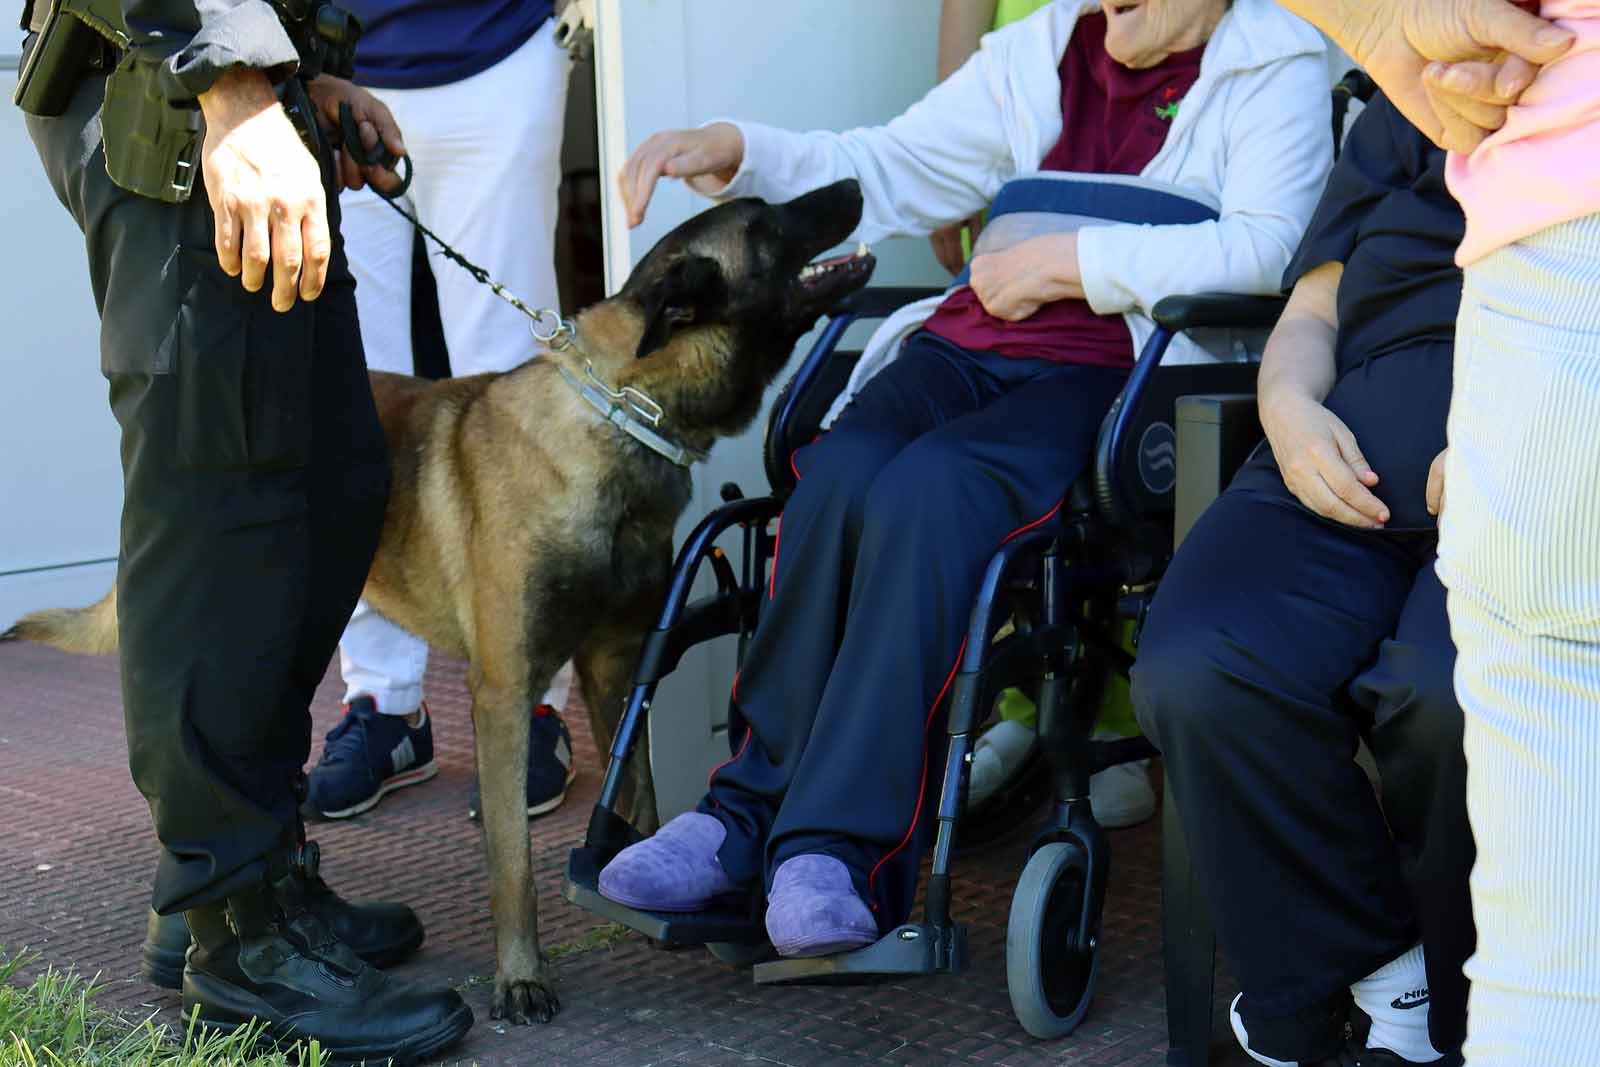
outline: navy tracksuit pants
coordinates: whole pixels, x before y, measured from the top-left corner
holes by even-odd
[[[701,810],[719,817],[729,832],[718,857],[731,878],[757,886],[787,858],[804,853],[823,853],[842,860],[885,931],[907,919],[914,904],[919,862],[942,763],[942,698],[952,682],[971,609],[989,557],[1010,534],[1051,517],[1069,486],[1086,469],[1102,418],[1127,378],[1126,370],[973,353],[926,331],[913,335],[898,358],[868,383],[829,432],[791,457],[799,482],[781,517],[769,596],[733,687],[731,729],[737,755],[714,772]]]
[[[1169,791],[1176,801],[1224,952],[1253,1008],[1263,1017],[1323,1018],[1317,1007],[1420,941],[1424,944],[1431,992],[1429,1022],[1433,1046],[1445,1053],[1459,1047],[1464,1036],[1467,986],[1461,968],[1476,941],[1467,886],[1475,851],[1466,816],[1462,716],[1451,685],[1455,659],[1431,533],[1372,533],[1322,520],[1294,502],[1264,448],[1197,523],[1163,578],[1143,633],[1132,678],[1140,725],[1163,753]],[[1381,773],[1382,805],[1354,756],[1363,737]],[[1335,1037],[1305,1032],[1308,1048]]]

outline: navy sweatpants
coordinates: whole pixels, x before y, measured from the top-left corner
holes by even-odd
[[[1262,1017],[1316,1016],[1314,1008],[1418,942],[1424,943],[1432,998],[1429,1020],[1433,1045],[1444,1053],[1460,1046],[1464,1033],[1467,985],[1461,969],[1475,942],[1467,880],[1475,853],[1466,814],[1462,714],[1451,687],[1454,659],[1432,535],[1361,532],[1317,517],[1297,506],[1268,460],[1257,457],[1200,519],[1162,580],[1140,642],[1132,694],[1142,728],[1159,747],[1221,943],[1242,988]],[[1363,736],[1381,773],[1382,802],[1353,758]]]
[[[714,772],[701,810],[719,817],[729,832],[718,858],[734,880],[756,886],[790,856],[822,852],[843,861],[885,931],[907,919],[914,903],[920,854],[942,757],[941,699],[951,683],[971,610],[987,560],[1010,534],[1051,517],[1068,487],[1087,467],[1099,425],[1126,378],[1126,371],[970,352],[925,331],[914,335],[896,360],[869,382],[829,432],[791,457],[799,482],[780,520],[770,592],[734,687],[731,724],[738,754]]]

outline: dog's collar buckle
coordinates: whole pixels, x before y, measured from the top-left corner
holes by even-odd
[[[694,462],[706,459],[703,454],[667,438],[656,430],[663,415],[661,406],[646,394],[632,387],[613,389],[598,377],[591,364],[586,363],[585,374],[589,382],[581,382],[563,366],[557,363],[557,369],[575,392],[607,421],[653,451],[677,465],[688,469]]]

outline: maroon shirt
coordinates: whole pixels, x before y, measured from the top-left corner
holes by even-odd
[[[1134,71],[1116,62],[1105,52],[1106,17],[1099,12],[1081,16],[1060,62],[1063,136],[1041,161],[1039,169],[1085,173],[1137,175],[1149,164],[1164,143],[1176,106],[1197,79],[1203,47],[1172,55],[1155,67]],[[1009,323],[987,314],[969,285],[953,291],[925,323],[925,328],[965,348],[1009,356],[1112,367],[1131,367],[1135,356],[1130,332],[1121,315],[1096,315],[1084,299],[1066,299],[1047,304],[1025,321]]]

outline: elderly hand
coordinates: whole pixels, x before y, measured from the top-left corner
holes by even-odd
[[[652,135],[636,149],[622,167],[616,180],[626,209],[630,228],[642,223],[656,183],[662,177],[676,177],[684,180],[710,174],[722,187],[731,182],[743,160],[744,142],[738,128],[730,123],[715,123],[698,129],[665,131]]]
[[[1437,455],[1430,466],[1426,486],[1426,505],[1428,512],[1436,517],[1442,516],[1445,508],[1445,469],[1448,453],[1448,447]]]
[[[275,311],[288,311],[298,299],[315,300],[324,286],[332,244],[319,165],[305,147],[278,102],[264,73],[235,67],[198,98],[207,125],[201,156],[204,183],[215,218],[214,240],[220,268],[230,276],[240,277],[246,291],[260,291],[270,263],[273,275],[271,302]]]
[[[1575,35],[1503,0],[1367,0],[1355,5],[1334,5],[1323,0],[1289,0],[1285,5],[1318,22],[1365,68],[1401,112],[1436,144],[1453,151],[1470,152],[1483,138],[1504,124],[1506,110],[1532,82],[1538,68],[1564,55]]]
[[[1341,420],[1319,402],[1295,393],[1279,397],[1263,396],[1261,407],[1263,421],[1273,453],[1288,488],[1302,504],[1317,514],[1351,526],[1380,530],[1390,517],[1389,509],[1370,490],[1380,480],[1363,456],[1353,434]]]
[[[317,109],[320,126],[337,142],[341,135],[339,113],[341,103],[349,103],[360,133],[363,150],[370,151],[381,141],[394,155],[405,155],[406,151],[399,128],[388,108],[369,92],[343,79],[322,75],[308,83],[307,91]],[[392,170],[377,165],[361,167],[347,150],[339,152],[339,165],[342,185],[353,190],[359,189],[369,182],[382,191],[397,188],[402,179]]]
[[[1034,237],[999,252],[975,256],[970,263],[970,286],[987,313],[1005,321],[1021,321],[1033,315],[1045,304],[1064,299],[1084,297],[1078,260],[1076,232]]]

